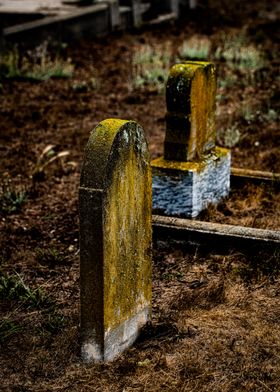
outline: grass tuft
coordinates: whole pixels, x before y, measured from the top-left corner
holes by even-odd
[[[234,69],[241,70],[257,70],[263,67],[265,63],[263,54],[254,44],[248,43],[246,37],[242,35],[230,36],[226,35],[222,37],[222,44],[216,48],[214,55],[214,60],[222,60],[226,62],[228,66]]]
[[[15,323],[8,319],[3,319],[5,320],[0,321],[0,344],[2,344],[5,342],[14,335],[18,333],[22,328],[21,326]]]
[[[47,145],[43,150],[36,162],[35,167],[33,171],[32,176],[33,181],[41,181],[45,179],[46,170],[49,166],[51,164],[54,162],[58,162],[61,166],[63,169],[63,160],[70,154],[69,151],[65,151],[57,152],[55,150],[55,146],[53,145]]]
[[[38,81],[44,81],[53,78],[67,78],[72,77],[74,69],[71,59],[64,60],[58,55],[51,56],[48,41],[44,41],[43,43],[32,51],[28,51],[23,54],[19,52],[19,51],[16,45],[11,49],[5,52],[0,61],[0,79],[20,79]]]
[[[217,140],[219,144],[220,145],[227,148],[232,148],[238,144],[241,138],[241,134],[239,130],[238,125],[239,124],[235,123],[230,126],[225,128],[222,128],[217,131]]]
[[[41,264],[46,264],[52,266],[58,265],[65,264],[66,260],[66,259],[65,255],[58,251],[57,249],[53,248],[44,249],[40,248],[36,248],[36,257],[37,261]]]
[[[185,40],[179,48],[178,53],[179,51],[179,59],[182,60],[206,60],[209,58],[211,47],[211,43],[209,39],[205,38],[192,37],[191,39],[187,40]]]
[[[56,334],[57,333],[62,329],[64,328],[65,324],[65,320],[64,316],[60,313],[56,311],[55,312],[48,314],[46,319],[42,326],[43,330],[52,335]]]
[[[43,290],[39,286],[36,290],[31,289],[28,285],[24,283],[23,278],[18,274],[9,275],[3,274],[0,270],[0,299],[8,301],[16,301],[20,302],[30,308],[39,309],[43,307],[51,304],[51,302]]]
[[[21,188],[17,188],[10,180],[5,179],[0,186],[0,213],[5,214],[16,213],[20,211],[25,201],[27,200],[28,194],[27,190]]]
[[[132,85],[134,89],[155,90],[153,91],[162,92],[164,89],[166,80],[167,80],[170,63],[171,54],[169,46],[163,47],[161,46],[153,47],[149,45],[143,45],[135,47],[132,57]]]

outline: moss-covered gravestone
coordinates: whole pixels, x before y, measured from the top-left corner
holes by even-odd
[[[80,276],[81,298],[81,346],[82,357],[85,362],[111,360],[134,342],[138,335],[140,328],[150,319],[151,307],[151,214],[152,195],[151,174],[148,151],[142,128],[136,122],[112,119],[101,122],[91,133],[86,149],[81,176],[79,196],[80,220]]]
[[[170,215],[183,215],[189,217],[195,217],[211,203],[217,203],[228,194],[230,181],[230,151],[215,145],[216,135],[215,114],[216,72],[214,66],[207,62],[186,62],[172,67],[169,74],[166,89],[167,112],[166,117],[166,135],[164,145],[164,157],[152,161],[153,177],[153,210]]]

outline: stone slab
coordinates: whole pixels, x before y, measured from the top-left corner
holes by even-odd
[[[92,132],[86,148],[81,177],[79,198],[80,218],[80,275],[81,297],[81,349],[82,359],[86,362],[111,360],[125,349],[131,345],[138,335],[141,327],[151,318],[151,242],[151,207],[152,196],[151,171],[148,151],[142,128],[135,122],[122,120],[110,119],[102,122]]]

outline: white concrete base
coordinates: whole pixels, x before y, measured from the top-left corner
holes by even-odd
[[[104,362],[111,361],[128,348],[131,347],[139,335],[141,329],[150,319],[150,308],[147,307],[114,329],[106,330],[103,342],[97,342],[96,340],[86,341],[82,342],[81,349],[81,355],[83,362],[87,363],[96,362]]]

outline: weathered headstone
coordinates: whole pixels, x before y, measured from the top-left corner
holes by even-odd
[[[140,328],[150,319],[151,309],[151,221],[152,196],[151,173],[148,151],[142,128],[136,122],[110,119],[100,123],[92,132],[86,148],[81,176],[79,196],[80,220],[80,275],[81,297],[81,349],[82,357],[85,362],[98,361],[109,361],[132,344],[138,336]]]
[[[230,169],[230,151],[215,145],[216,134],[215,115],[216,73],[215,68],[210,62],[187,62],[175,65],[171,68],[166,88],[166,101],[167,105],[166,124],[166,135],[164,145],[164,157],[152,161],[153,175],[153,208],[158,211],[170,215],[184,215],[188,217],[195,217],[211,203],[216,203],[229,193]]]

